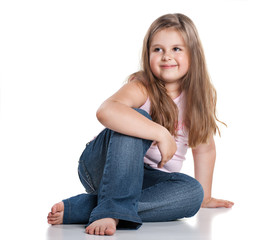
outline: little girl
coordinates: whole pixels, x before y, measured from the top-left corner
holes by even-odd
[[[86,233],[98,235],[113,235],[117,228],[136,229],[140,227],[142,222],[169,221],[195,215],[201,207],[233,207],[233,202],[212,198],[211,193],[213,172],[216,154],[213,136],[218,130],[216,113],[216,92],[210,81],[207,71],[203,49],[196,29],[192,21],[183,14],[167,14],[154,21],[150,27],[144,39],[142,55],[142,70],[132,75],[124,86],[102,104],[97,111],[97,118],[106,128],[95,139],[88,143],[80,158],[78,169],[80,179],[87,192],[64,200],[54,205],[48,215],[48,224],[87,224]],[[188,147],[192,147],[195,171],[195,179],[187,175],[179,173]]]

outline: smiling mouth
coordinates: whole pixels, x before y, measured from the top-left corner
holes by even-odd
[[[172,68],[177,67],[177,65],[160,65],[161,68],[166,69],[171,69]]]

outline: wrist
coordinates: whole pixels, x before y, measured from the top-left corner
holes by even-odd
[[[161,125],[157,124],[157,130],[156,139],[154,139],[155,141],[159,143],[160,142],[164,140],[169,133],[169,132],[166,128]]]

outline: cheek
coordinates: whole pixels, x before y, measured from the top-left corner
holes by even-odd
[[[157,69],[157,62],[156,57],[150,56],[150,61],[149,62],[151,70],[153,73],[154,74],[156,75]]]
[[[185,70],[185,74],[188,70],[189,68],[189,61],[187,57],[182,57],[182,55],[180,59],[179,59],[181,70],[182,68],[184,72]]]

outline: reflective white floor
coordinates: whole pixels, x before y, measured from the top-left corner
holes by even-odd
[[[46,230],[46,240],[94,239],[99,240],[107,239],[114,240],[156,240],[185,239],[201,239],[205,240],[232,239],[276,239],[277,233],[275,233],[275,221],[267,221],[272,218],[263,219],[257,216],[256,209],[243,208],[236,206],[232,209],[201,209],[195,217],[172,222],[156,223],[144,223],[142,227],[138,230],[132,230],[128,231],[122,230],[118,230],[114,236],[95,236],[84,234],[84,226],[80,225],[66,225],[48,226]]]
[[[279,19],[277,1],[253,0],[202,1],[191,0],[153,1],[118,1],[74,1],[58,0],[54,1],[15,0],[0,2],[0,160],[1,164],[0,185],[1,194],[0,203],[0,239],[21,239],[36,240],[87,239],[172,240],[179,239],[232,240],[279,239],[278,226],[278,202],[279,197],[278,150],[279,123],[278,104],[279,100],[278,87],[279,73],[278,69],[279,43],[278,25]],[[138,68],[139,54],[142,40],[147,29],[153,19],[169,12],[181,12],[193,19],[200,33],[207,57],[210,74],[218,94],[218,117],[227,124],[229,128],[219,125],[223,138],[216,137],[217,158],[214,172],[213,197],[228,199],[235,202],[233,209],[202,209],[195,217],[174,222],[144,224],[138,231],[118,231],[111,237],[85,235],[83,226],[51,226],[46,223],[46,216],[53,204],[66,198],[84,192],[77,175],[78,160],[85,144],[103,128],[96,119],[95,113],[102,101],[119,89],[128,75]],[[192,156],[188,150],[182,172],[194,176]]]

